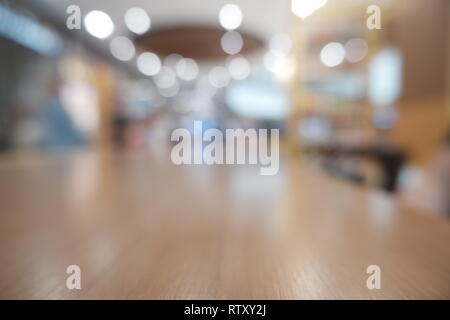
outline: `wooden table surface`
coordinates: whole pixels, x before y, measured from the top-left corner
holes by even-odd
[[[293,159],[284,158],[279,175],[261,177],[257,166],[199,166],[177,167],[171,165],[167,157],[142,154],[98,154],[91,151],[61,154],[9,154],[0,156],[0,299],[301,299],[363,299],[450,298],[450,223],[443,219],[407,209],[387,196],[328,177],[309,165]],[[66,267],[80,265],[82,290],[67,290],[66,285]],[[379,265],[381,269],[381,290],[369,290],[366,286],[368,265]]]

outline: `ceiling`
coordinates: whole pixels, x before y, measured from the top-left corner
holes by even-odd
[[[290,10],[291,0],[242,0],[236,1],[226,0],[106,0],[35,0],[50,10],[55,17],[64,21],[67,7],[74,4],[80,6],[83,14],[95,9],[104,11],[110,15],[116,25],[114,35],[126,35],[130,34],[124,23],[124,14],[130,7],[140,7],[147,11],[151,19],[153,30],[178,25],[200,25],[219,26],[218,15],[222,6],[228,3],[234,3],[239,5],[243,13],[243,23],[239,29],[265,40],[280,32],[287,32],[291,21],[296,18]]]

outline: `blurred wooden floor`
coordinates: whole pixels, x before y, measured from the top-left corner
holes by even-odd
[[[361,299],[450,298],[450,222],[406,209],[385,196],[332,179],[296,161],[285,159],[278,176],[260,176],[257,167],[236,166],[224,167],[177,167],[170,165],[167,158],[147,155],[99,155],[88,152],[62,155],[3,155],[0,160],[0,298],[7,299],[268,299]],[[66,267],[73,264],[81,266],[82,289],[69,291],[66,287]],[[366,268],[373,264],[381,266],[382,290],[368,290],[366,286]]]

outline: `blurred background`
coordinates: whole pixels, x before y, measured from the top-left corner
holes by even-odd
[[[277,128],[281,130],[283,156],[309,162],[328,174],[357,185],[389,192],[411,206],[444,216],[450,216],[450,4],[447,0],[383,0],[260,1],[256,0],[222,1],[191,0],[187,1],[137,0],[122,1],[52,0],[1,0],[0,5],[0,157],[21,150],[65,151],[69,149],[112,150],[119,152],[167,151],[172,130],[182,127],[192,129],[193,120],[202,120],[208,128]],[[381,8],[381,29],[369,30],[367,20],[374,14],[366,11],[373,3]]]

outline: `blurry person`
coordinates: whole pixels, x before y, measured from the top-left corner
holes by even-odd
[[[80,132],[76,128],[72,120],[62,104],[59,95],[59,81],[54,77],[46,81],[46,94],[47,96],[43,104],[40,106],[38,116],[39,121],[42,127],[42,136],[39,142],[39,146],[46,148],[64,148],[77,147],[83,145],[85,142]]]
[[[441,149],[437,152],[425,170],[422,176],[419,176],[419,179],[411,179],[417,181],[411,186],[405,186],[402,196],[406,202],[418,208],[427,210],[432,213],[444,215],[450,219],[450,133]]]

